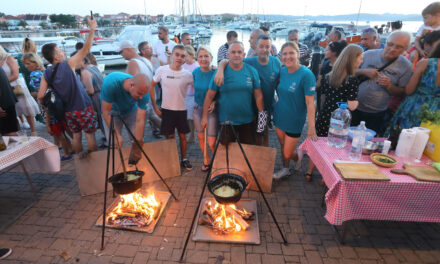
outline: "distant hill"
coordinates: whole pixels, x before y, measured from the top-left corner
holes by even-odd
[[[357,21],[358,14],[344,14],[346,15],[325,16],[327,15],[311,16],[299,16],[277,15],[257,15],[260,19],[269,20],[284,20],[303,19],[307,19],[313,21]],[[376,14],[360,13],[359,16],[359,21],[394,21],[398,20],[405,21],[422,21],[422,17],[421,14],[392,14],[388,13],[382,14]]]

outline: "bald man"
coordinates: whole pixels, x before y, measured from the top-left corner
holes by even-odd
[[[102,112],[106,125],[110,126],[110,112],[112,111],[120,114],[128,127],[125,127],[131,130],[138,141],[142,142],[144,137],[145,119],[147,106],[149,99],[148,94],[151,80],[144,74],[137,74],[133,76],[125,73],[117,72],[113,72],[106,76],[103,82],[101,89]],[[114,123],[117,137],[121,146],[122,144],[122,140],[121,133],[123,125],[119,118],[115,118]],[[108,139],[108,128],[106,133],[107,141]]]
[[[256,50],[257,42],[258,37],[265,34],[263,30],[259,29],[256,29],[251,32],[251,33],[249,41],[250,45],[250,49],[249,49],[246,57],[253,57],[257,56]]]
[[[401,31],[395,31],[388,36],[384,49],[375,49],[364,52],[363,62],[360,69],[356,70],[356,75],[362,75],[367,76],[369,80],[362,82],[359,86],[358,97],[359,105],[352,115],[352,125],[357,126],[361,121],[365,121],[367,127],[377,132],[378,136],[382,136],[389,120],[384,120],[384,117],[387,113],[387,107],[392,96],[402,96],[405,92],[405,87],[411,78],[412,72],[411,64],[402,54],[407,48],[410,43],[411,37],[409,33]],[[377,70],[387,64],[389,64],[385,69],[380,72]]]

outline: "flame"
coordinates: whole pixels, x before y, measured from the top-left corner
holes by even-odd
[[[154,193],[147,196],[145,196],[139,192],[136,192],[125,195],[120,195],[120,201],[116,207],[108,214],[107,221],[114,221],[122,217],[130,217],[134,219],[140,219],[147,220],[149,223],[153,219],[160,207],[160,203],[156,199]]]
[[[243,229],[239,222],[236,220],[234,215],[226,211],[226,206],[228,206],[234,210],[238,210],[235,205],[225,205],[217,203],[216,202],[213,206],[211,202],[208,202],[210,213],[210,214],[214,216],[214,220],[212,226],[213,224],[214,229],[224,233],[237,232],[239,232]]]

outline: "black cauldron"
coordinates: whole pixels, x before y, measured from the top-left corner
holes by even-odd
[[[139,177],[131,181],[127,181],[124,177],[124,173],[119,173],[114,175],[107,180],[112,184],[114,192],[122,195],[132,193],[136,191],[142,187],[142,177],[144,176],[144,172],[142,171],[134,170],[132,171],[126,171],[127,175],[130,174],[134,174],[141,177]]]
[[[217,202],[221,204],[229,204],[238,202],[241,198],[242,194],[246,188],[247,184],[245,180],[240,176],[236,174],[228,173],[224,173],[216,176],[211,179],[208,183],[208,189],[212,194]],[[226,185],[238,191],[236,195],[228,197],[224,197],[216,195],[214,191],[221,187]]]

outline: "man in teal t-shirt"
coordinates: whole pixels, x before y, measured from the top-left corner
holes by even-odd
[[[270,116],[273,111],[274,93],[279,81],[280,72],[281,68],[281,64],[280,60],[276,57],[270,55],[272,45],[270,37],[266,35],[262,35],[257,38],[256,50],[257,56],[255,57],[245,58],[244,62],[250,65],[256,69],[259,75],[260,79],[264,102],[264,106],[269,116]],[[257,135],[257,144],[260,145],[267,146],[269,145],[267,129],[265,127],[265,131],[261,135]]]
[[[224,83],[220,86],[216,85],[212,80],[205,99],[203,110],[202,126],[206,128],[208,111],[209,106],[218,92],[218,103],[219,119],[221,123],[230,122],[238,134],[239,141],[246,144],[255,144],[255,132],[253,102],[254,97],[259,111],[264,112],[264,108],[263,95],[260,86],[260,80],[257,71],[249,65],[243,62],[245,54],[242,42],[232,42],[228,51],[229,63],[224,72]],[[235,139],[231,127],[227,126],[223,131],[221,138],[222,144],[226,144]]]
[[[128,126],[126,128],[133,132],[136,138],[142,145],[143,141],[145,124],[145,120],[147,105],[149,98],[148,93],[150,85],[150,81],[146,75],[142,74],[137,74],[133,76],[125,73],[115,72],[106,76],[103,82],[101,89],[102,113],[104,119],[107,126],[110,126],[110,110],[118,113]],[[121,138],[122,124],[120,118],[116,117],[114,120],[115,128],[119,143],[122,147],[122,136]],[[108,138],[108,131],[106,131],[106,135]]]

